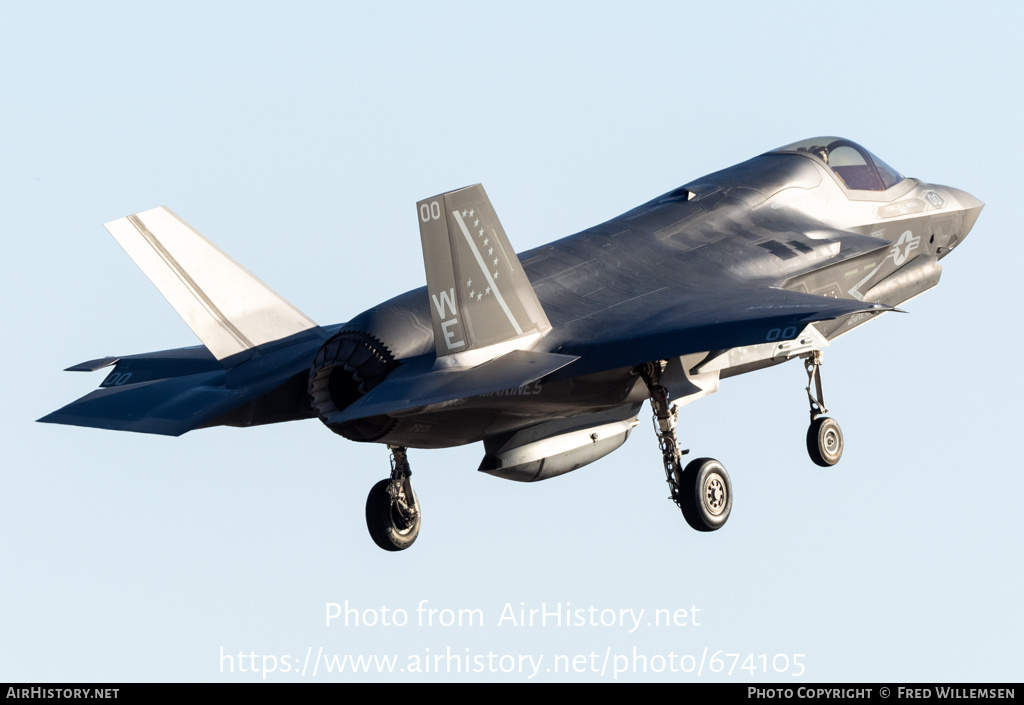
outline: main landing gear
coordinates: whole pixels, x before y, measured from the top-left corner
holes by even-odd
[[[717,460],[710,458],[702,458],[691,461],[682,469],[682,456],[688,454],[689,450],[680,450],[675,432],[678,408],[670,405],[668,390],[659,383],[664,364],[660,361],[643,365],[638,371],[648,388],[654,413],[655,429],[662,453],[667,482],[670,488],[670,497],[679,507],[688,525],[695,530],[707,532],[717,530],[725,524],[731,512],[733,495],[731,481],[723,465]]]
[[[804,364],[808,377],[807,393],[810,406],[810,414],[811,422],[806,435],[806,444],[809,456],[814,463],[822,467],[829,467],[838,463],[842,456],[844,444],[842,432],[839,425],[834,419],[824,416],[827,412],[823,400],[823,392],[820,369],[823,359],[822,352],[817,350],[804,356]]]
[[[680,449],[676,432],[678,408],[671,405],[668,391],[660,382],[666,365],[665,361],[656,361],[636,368],[648,389],[670,497],[679,507],[687,524],[695,530],[706,532],[720,529],[730,517],[734,493],[730,478],[722,463],[712,458],[699,458],[682,467],[682,457],[690,452]],[[420,507],[410,479],[411,474],[405,446],[388,445],[391,455],[391,477],[373,485],[366,502],[366,519],[371,538],[381,548],[388,551],[401,551],[412,545],[418,536],[421,523]],[[843,436],[838,422],[826,416],[820,370],[823,359],[822,352],[816,350],[803,356],[808,382],[806,389],[809,401],[811,422],[806,438],[807,450],[813,462],[824,467],[835,465],[840,460],[843,450]]]
[[[421,522],[421,515],[417,496],[411,485],[411,473],[405,447],[390,445],[392,470],[390,479],[381,480],[370,489],[366,505],[366,516],[367,526],[372,539],[381,548],[388,551],[398,551],[406,549],[413,544],[419,533]]]

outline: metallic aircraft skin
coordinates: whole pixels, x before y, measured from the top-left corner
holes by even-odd
[[[597,226],[518,255],[518,262],[481,186],[468,187],[418,203],[428,284],[373,307],[342,324],[318,327],[239,267],[255,284],[248,285],[278,317],[268,323],[247,313],[225,313],[213,289],[160,245],[160,227],[179,227],[183,238],[201,237],[164,208],[107,225],[119,240],[142,237],[160,253],[150,268],[175,267],[175,282],[163,285],[126,242],[121,242],[188,322],[168,288],[186,284],[181,296],[216,323],[189,322],[206,346],[90,361],[69,369],[92,370],[115,365],[99,390],[39,420],[179,436],[192,428],[220,425],[248,426],[317,416],[334,431],[352,440],[385,443],[393,449],[392,501],[403,485],[411,498],[404,448],[444,448],[483,440],[486,455],[479,469],[515,481],[545,479],[580,467],[618,448],[630,433],[643,400],[653,400],[663,446],[676,446],[673,428],[678,407],[717,390],[718,380],[802,356],[808,369],[812,420],[821,416],[820,349],[833,339],[937,284],[943,258],[968,235],[984,204],[963,191],[903,177],[861,147],[841,138],[824,137],[795,143],[693,181]],[[670,485],[681,477],[678,452],[665,466]],[[717,464],[697,493],[714,499]],[[370,530],[380,547],[397,551],[411,544],[383,539]],[[696,525],[681,503],[690,526],[709,531],[722,525]],[[367,522],[387,522],[367,505]]]

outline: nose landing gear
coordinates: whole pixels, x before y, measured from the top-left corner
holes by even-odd
[[[804,357],[804,364],[808,377],[807,395],[809,400],[811,423],[806,436],[806,444],[809,456],[814,463],[822,467],[829,467],[838,463],[842,456],[844,445],[842,432],[839,425],[834,419],[823,415],[829,411],[824,407],[822,382],[819,368],[824,360],[821,350],[816,350]],[[811,391],[813,384],[815,391]]]

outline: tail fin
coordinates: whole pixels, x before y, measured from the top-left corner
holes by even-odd
[[[417,205],[438,366],[453,367],[475,366],[513,350],[529,349],[550,330],[551,326],[482,186],[478,184],[421,201]]]
[[[164,206],[106,223],[105,227],[114,237],[216,358],[220,360],[264,344],[316,327],[315,323],[308,318]]]

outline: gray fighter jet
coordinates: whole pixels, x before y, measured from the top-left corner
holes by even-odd
[[[840,426],[826,414],[819,371],[823,349],[830,341],[938,283],[943,258],[970,232],[984,204],[963,191],[904,177],[855,142],[825,136],[788,145],[682,186],[605,223],[516,256],[481,185],[443,193],[416,204],[427,283],[337,325],[319,327],[166,208],[155,208],[105,225],[202,341],[203,346],[92,360],[68,369],[87,372],[114,366],[96,391],[39,420],[47,422],[177,436],[194,429],[221,425],[248,426],[317,417],[333,432],[354,441],[386,444],[391,453],[391,474],[371,488],[365,509],[371,538],[386,551],[408,548],[419,534],[422,511],[411,485],[407,449],[447,447],[482,441],[484,453],[479,470],[501,478],[527,482],[550,478],[585,466],[619,448],[633,430],[643,401],[650,399],[670,493],[689,525],[702,532],[720,529],[730,515],[734,490],[724,466],[710,457],[684,463],[675,430],[679,407],[716,391],[719,380],[800,357],[806,366],[811,423],[806,440],[811,460],[824,467],[838,463],[844,447]]]

